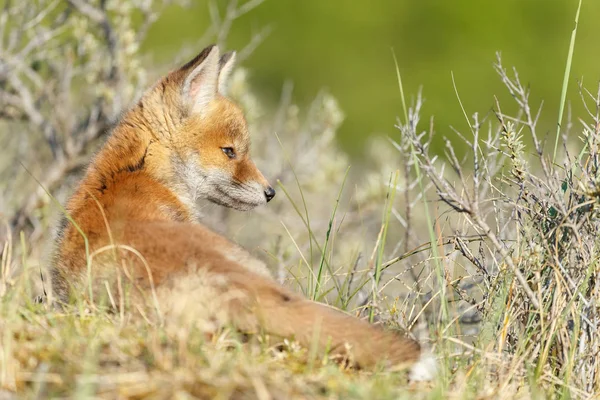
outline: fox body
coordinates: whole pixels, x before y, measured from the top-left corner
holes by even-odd
[[[73,296],[97,296],[111,288],[117,287],[110,296],[114,304],[123,300],[122,280],[128,281],[141,293],[152,293],[165,310],[166,318],[201,307],[207,297],[220,299],[219,306],[212,309],[219,324],[230,324],[246,332],[262,331],[276,336],[293,338],[306,346],[318,345],[318,350],[343,355],[350,353],[354,362],[365,368],[382,361],[395,365],[410,365],[419,358],[420,350],[417,342],[350,316],[328,306],[310,301],[272,281],[266,267],[243,249],[200,223],[197,202],[202,199],[239,210],[248,210],[267,203],[276,194],[249,156],[250,142],[247,124],[240,108],[224,95],[228,76],[234,65],[235,53],[220,54],[217,46],[210,46],[185,65],[167,75],[145,93],[136,105],[126,112],[88,168],[85,176],[66,205],[68,219],[62,224],[52,265],[53,290],[59,301],[66,302]]]

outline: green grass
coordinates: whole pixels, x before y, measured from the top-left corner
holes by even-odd
[[[553,156],[552,160],[555,161],[557,153],[559,140],[561,134],[562,120],[564,113],[564,107],[566,103],[566,98],[571,71],[571,68],[577,32],[579,24],[579,16],[583,0],[579,0],[574,22],[574,26],[571,35],[564,74],[559,105],[558,118]]]
[[[10,282],[0,301],[0,393],[15,392],[22,398],[47,398],[51,397],[162,398],[183,395],[201,398],[267,398],[271,395],[281,398],[411,398],[415,390],[407,391],[405,374],[350,370],[325,359],[317,359],[311,367],[309,351],[289,342],[283,343],[283,348],[265,344],[266,337],[258,336],[246,341],[227,328],[210,338],[191,328],[173,324],[153,324],[128,309],[124,316],[96,309],[75,306],[63,311],[54,310],[47,305],[33,304],[30,283],[36,280],[37,266],[29,266],[15,279]]]
[[[311,299],[335,305],[358,317],[393,329],[410,330],[437,359],[439,371],[432,383],[408,383],[406,371],[356,370],[316,355],[316,347],[302,348],[290,339],[278,342],[264,335],[244,336],[226,326],[207,336],[196,321],[163,319],[156,298],[152,306],[159,319],[147,318],[145,311],[126,305],[113,313],[90,293],[64,309],[32,301],[43,292],[40,271],[48,278],[42,243],[24,232],[13,232],[7,227],[0,255],[0,397],[43,398],[322,398],[356,399],[531,398],[594,398],[600,394],[597,378],[600,364],[593,356],[600,349],[597,274],[600,249],[598,245],[600,138],[598,115],[582,115],[584,144],[575,150],[579,162],[562,169],[557,160],[558,134],[550,166],[545,155],[526,152],[522,132],[534,132],[527,102],[528,92],[499,65],[498,70],[511,95],[521,102],[515,116],[504,115],[498,103],[488,131],[469,119],[453,74],[451,80],[461,112],[457,117],[467,119],[469,136],[447,141],[447,160],[441,160],[429,152],[429,136],[435,128],[420,121],[422,98],[407,101],[398,62],[393,52],[402,111],[393,145],[373,143],[364,164],[350,169],[348,158],[336,147],[334,138],[343,118],[335,100],[326,94],[317,96],[305,118],[291,102],[281,105],[281,124],[250,118],[251,132],[276,131],[274,136],[256,138],[255,159],[277,176],[281,196],[257,213],[219,215],[218,226],[255,253],[266,254],[278,279]],[[560,103],[557,134],[561,127],[581,4],[580,0],[567,58]],[[232,95],[251,111],[256,100],[241,78]],[[452,147],[465,145],[474,153],[459,160]],[[41,211],[34,220],[46,227],[48,215]],[[88,277],[95,254],[89,254],[86,242]],[[462,319],[471,314],[481,319],[472,324]],[[51,242],[51,233],[43,230],[44,239]]]

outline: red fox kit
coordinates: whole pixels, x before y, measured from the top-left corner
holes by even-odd
[[[68,202],[67,211],[70,221],[63,224],[52,268],[53,293],[64,303],[72,296],[101,296],[120,277],[124,277],[142,292],[153,293],[168,313],[176,313],[183,305],[172,298],[174,292],[186,301],[185,308],[200,307],[202,293],[221,298],[218,321],[248,332],[262,331],[276,336],[293,338],[303,345],[343,356],[349,352],[356,365],[368,368],[383,360],[392,365],[410,365],[419,358],[420,348],[417,342],[345,314],[328,306],[310,301],[278,284],[271,279],[265,266],[238,246],[200,224],[196,203],[199,198],[243,211],[268,203],[276,194],[249,156],[250,142],[247,124],[240,108],[223,94],[235,57],[234,53],[219,54],[217,46],[210,46],[182,67],[169,74],[146,92],[136,105],[126,112],[103,147],[91,163],[84,178]],[[122,289],[110,294],[112,302],[123,300]]]

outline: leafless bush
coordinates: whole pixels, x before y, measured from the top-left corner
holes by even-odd
[[[139,50],[149,29],[165,7],[174,4],[185,6],[188,0],[135,0],[131,1],[103,0],[50,0],[12,1],[4,1],[0,16],[0,141],[6,155],[0,163],[0,211],[11,219],[11,225],[15,231],[33,232],[35,238],[39,238],[43,227],[39,210],[48,202],[45,190],[57,196],[61,188],[72,183],[68,178],[79,171],[88,161],[98,139],[110,130],[122,111],[137,98],[148,84],[148,76],[157,72],[145,66]],[[215,40],[224,45],[232,22],[260,4],[262,0],[241,3],[231,0],[223,16],[219,15],[219,8],[212,3],[210,9],[213,22],[198,47]],[[242,56],[247,56],[269,32],[264,28],[252,37]]]
[[[3,172],[3,179],[14,184],[2,188],[4,198],[16,197],[12,204],[5,204],[6,212],[13,211],[17,202],[18,208],[11,223],[17,230],[38,224],[34,211],[44,199],[42,186],[32,183],[34,179],[15,179],[24,173],[23,165],[30,168],[35,176],[41,177],[43,187],[53,192],[64,181],[66,176],[86,163],[91,144],[114,124],[123,108],[139,95],[146,84],[146,71],[141,65],[139,47],[148,29],[159,15],[161,8],[173,2],[169,0],[137,0],[132,2],[71,0],[67,1],[36,0],[29,2],[5,2],[0,18],[0,98],[5,146],[23,148]],[[132,20],[139,16],[142,22],[138,27]],[[34,192],[23,197],[18,195],[29,192]],[[20,185],[24,185],[30,190],[23,190]],[[23,167],[17,160],[22,160]]]
[[[589,114],[587,120],[581,119],[581,143],[574,154],[568,149],[567,140],[572,130],[570,123],[564,131],[564,161],[559,165],[547,156],[536,129],[540,111],[533,112],[529,100],[529,89],[525,89],[515,69],[511,74],[503,67],[499,55],[496,69],[520,110],[516,116],[505,115],[497,101],[494,111],[499,124],[485,123],[476,113],[469,122],[469,135],[458,134],[470,149],[470,158],[458,158],[451,140],[446,140],[446,163],[440,162],[429,150],[428,133],[419,131],[418,126],[422,102],[420,96],[410,112],[408,122],[398,125],[402,135],[410,140],[422,171],[434,184],[440,200],[464,220],[453,218],[454,248],[472,265],[473,273],[480,276],[483,286],[483,298],[479,306],[484,315],[482,330],[491,330],[493,351],[511,359],[521,360],[521,367],[533,373],[537,383],[555,385],[557,390],[585,397],[598,392],[598,377],[600,365],[597,355],[600,350],[598,302],[598,231],[600,224],[598,217],[599,174],[598,167],[600,92],[593,94],[582,87],[581,94]],[[531,136],[535,153],[529,157],[523,135]],[[479,251],[467,242],[473,234],[481,238]],[[472,160],[472,168],[465,168],[467,159]],[[447,165],[452,173],[443,170]]]

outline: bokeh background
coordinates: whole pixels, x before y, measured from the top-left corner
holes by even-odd
[[[566,57],[578,2],[574,0],[464,0],[458,1],[436,0],[419,1],[409,0],[348,1],[320,0],[268,0],[235,21],[227,38],[227,47],[237,50],[245,46],[252,34],[270,32],[242,64],[250,70],[250,83],[266,104],[277,103],[285,80],[294,83],[294,100],[301,104],[308,103],[324,87],[339,101],[346,118],[338,133],[339,144],[354,157],[361,155],[367,138],[375,134],[395,135],[394,123],[402,111],[392,51],[396,52],[407,95],[414,95],[422,85],[426,100],[424,116],[435,116],[438,139],[453,135],[450,125],[464,131],[466,125],[450,79],[453,71],[462,102],[468,113],[488,114],[494,103],[494,94],[504,101],[508,95],[493,68],[497,51],[501,51],[504,65],[517,67],[523,82],[532,88],[532,104],[544,103],[540,132],[554,133]],[[192,0],[189,8],[171,6],[153,27],[142,47],[153,62],[165,66],[186,44],[193,48],[211,22],[208,1]],[[574,115],[580,114],[581,104],[576,84],[581,78],[592,88],[600,78],[600,56],[598,40],[600,36],[600,1],[583,1],[568,96]],[[220,0],[212,3],[224,14],[228,2]]]

